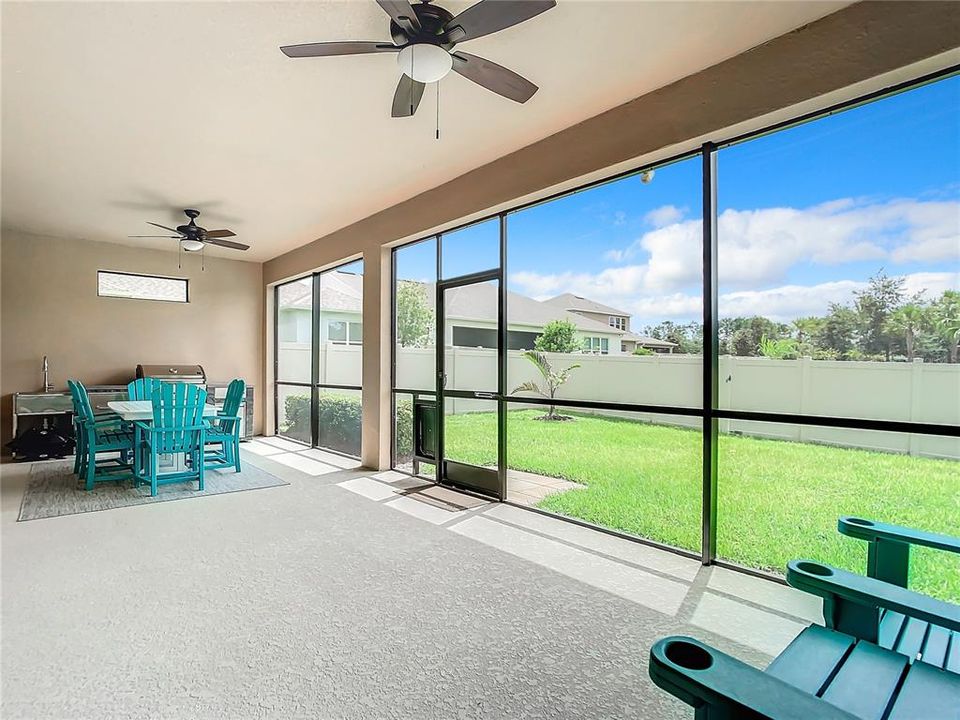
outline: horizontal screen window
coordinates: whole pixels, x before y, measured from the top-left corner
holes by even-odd
[[[98,296],[179,302],[184,303],[188,302],[188,281],[185,279],[133,274],[98,271]]]

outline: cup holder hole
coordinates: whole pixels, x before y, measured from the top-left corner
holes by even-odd
[[[822,577],[828,577],[833,575],[833,571],[828,567],[820,564],[807,561],[803,561],[797,564],[797,568],[803,572]]]
[[[712,664],[712,657],[706,650],[699,646],[685,641],[676,641],[668,644],[665,650],[665,654],[668,659],[675,664],[686,669],[693,670],[707,670]]]
[[[848,518],[847,521],[848,523],[853,524],[860,526],[867,527],[871,527],[875,524],[871,521],[859,518]]]

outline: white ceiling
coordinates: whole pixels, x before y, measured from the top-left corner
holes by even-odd
[[[179,225],[184,207],[199,207],[204,227],[230,227],[251,247],[244,259],[263,261],[310,241],[630,99],[716,63],[842,7],[848,2],[598,2],[559,0],[557,7],[519,26],[460,46],[519,72],[541,87],[525,106],[512,103],[452,74],[441,83],[441,141],[434,140],[435,92],[429,88],[414,119],[390,119],[390,104],[399,73],[393,55],[291,60],[279,53],[278,45],[327,40],[388,40],[388,18],[372,0],[345,2],[2,2],[2,225],[48,235],[147,245],[155,241],[127,240],[126,235],[150,233],[146,220]],[[471,3],[439,0],[455,14]],[[174,241],[156,241],[155,247],[176,248]]]

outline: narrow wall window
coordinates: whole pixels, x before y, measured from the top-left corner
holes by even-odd
[[[98,295],[102,297],[111,297],[188,303],[188,280],[184,278],[177,278],[105,271],[98,271]]]

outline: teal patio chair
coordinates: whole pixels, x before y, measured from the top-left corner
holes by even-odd
[[[204,449],[206,425],[202,415],[207,393],[202,387],[193,384],[164,382],[152,398],[153,408],[152,422],[136,421],[134,425],[135,431],[135,487],[142,482],[150,483],[151,495],[156,497],[159,485],[197,481],[199,491],[204,490]],[[183,468],[165,473],[161,471],[161,456],[181,456],[185,461]]]
[[[138,401],[152,400],[153,396],[159,389],[161,385],[161,381],[154,378],[138,378],[127,385],[129,400]]]
[[[126,461],[133,448],[133,433],[114,413],[95,415],[87,392],[81,381],[67,380],[75,410],[75,427],[77,434],[77,454],[74,467],[75,472],[84,482],[86,491],[93,490],[96,482],[121,481],[132,477],[130,464]],[[97,461],[97,454],[108,453],[118,453],[120,457]]]
[[[837,610],[832,610],[838,623],[842,623],[848,633],[904,655],[956,673],[960,673],[960,633],[928,622],[911,614],[887,609],[877,610],[862,605],[848,604]],[[960,538],[845,515],[838,520],[838,531],[843,535],[868,542],[866,576],[902,588],[907,588],[910,574],[910,554],[912,545],[960,555]],[[828,610],[826,598],[824,612]]]
[[[826,627],[814,624],[805,629],[762,671],[693,638],[678,636],[661,639],[650,650],[649,674],[654,683],[694,708],[695,720],[722,720],[768,718],[805,720],[836,719],[919,720],[960,717],[960,675],[861,638],[863,610],[875,618],[882,612],[895,612],[955,633],[960,631],[960,606],[929,598],[896,585],[806,560],[792,560],[787,566],[787,583],[823,598]]]
[[[241,379],[233,379],[228,387],[223,406],[216,416],[208,419],[205,441],[206,445],[219,446],[219,449],[207,450],[205,454],[205,469],[214,469],[232,466],[236,472],[241,472],[239,445],[241,420],[239,416],[239,409],[245,396],[245,382]]]

